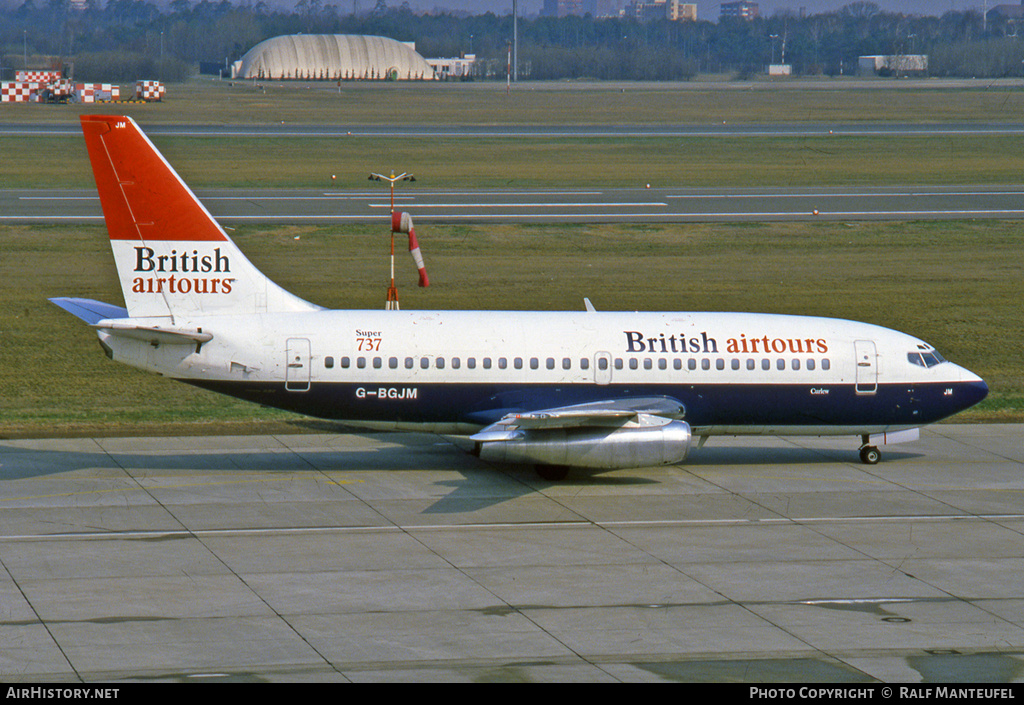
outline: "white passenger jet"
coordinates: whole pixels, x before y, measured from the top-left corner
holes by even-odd
[[[912,336],[869,324],[825,318],[743,313],[658,313],[602,312],[543,312],[328,310],[298,298],[271,282],[247,259],[130,117],[85,115],[81,119],[126,307],[77,298],[51,300],[93,326],[108,357],[147,371],[265,405],[364,426],[468,436],[478,457],[492,462],[533,464],[546,479],[563,478],[569,467],[620,468],[675,464],[712,435],[848,435],[860,437],[862,462],[879,462],[878,444],[917,439],[917,429],[977,404],[989,391],[982,378],[942,358],[932,346]]]

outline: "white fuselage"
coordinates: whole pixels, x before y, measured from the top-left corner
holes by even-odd
[[[204,316],[174,324],[213,335],[202,345],[159,345],[121,338],[110,340],[116,360],[230,394],[321,417],[391,425],[402,428],[471,429],[495,421],[502,413],[644,394],[674,397],[684,404],[687,420],[698,435],[762,433],[826,434],[869,433],[920,426],[974,404],[984,384],[976,375],[947,361],[927,366],[917,356],[933,348],[912,336],[873,325],[835,319],[764,314],[713,313],[382,311],[318,311],[296,313]]]

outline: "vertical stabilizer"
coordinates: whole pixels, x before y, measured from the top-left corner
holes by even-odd
[[[131,317],[188,317],[200,314],[239,314],[314,310],[318,308],[278,287],[250,263],[130,116],[81,116],[82,125],[127,309]]]

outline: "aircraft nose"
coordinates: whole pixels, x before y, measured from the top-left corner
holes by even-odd
[[[968,408],[982,401],[988,394],[989,388],[986,382],[979,376],[965,368],[961,368],[961,391],[958,396],[962,406],[962,410]]]

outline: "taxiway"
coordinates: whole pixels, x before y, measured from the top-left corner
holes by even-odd
[[[257,681],[800,681],[823,682],[1024,681],[1024,466],[1023,425],[942,425],[924,429],[918,443],[886,447],[881,465],[859,464],[855,439],[714,439],[679,466],[598,473],[575,472],[562,483],[541,482],[529,469],[490,467],[436,436],[349,433],[232,437],[104,438],[0,441],[0,681],[246,680]]]

